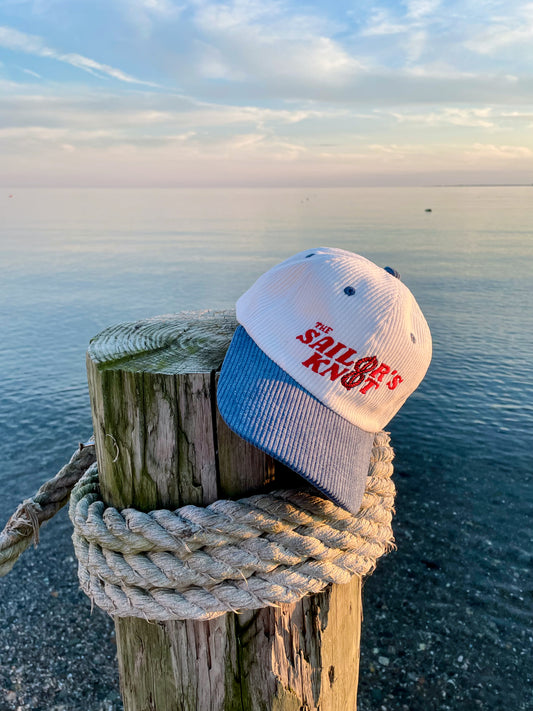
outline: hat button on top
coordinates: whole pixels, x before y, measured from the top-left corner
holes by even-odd
[[[401,276],[399,272],[393,268],[392,268],[388,266],[383,269],[387,272],[400,280],[401,280]]]
[[[348,286],[344,288],[344,293],[349,296],[354,295],[355,293],[355,288],[351,286]]]

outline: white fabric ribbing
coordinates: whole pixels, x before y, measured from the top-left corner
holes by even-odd
[[[431,336],[426,321],[411,292],[401,281],[363,257],[341,249],[320,247],[299,253],[266,272],[255,283],[237,302],[237,319],[265,354],[321,402],[353,424],[368,432],[376,432],[384,427],[422,380],[431,360]],[[391,369],[363,394],[364,383],[351,389],[344,388],[340,376],[335,378],[325,371],[333,365],[339,373],[348,373],[358,358],[375,356],[379,365],[384,364]],[[316,344],[322,338],[331,338],[332,344],[319,353]],[[312,356],[320,357],[322,362],[315,367],[302,365]],[[349,348],[357,352],[344,364],[336,359],[347,353]],[[328,350],[340,343],[346,346],[331,357],[327,357]],[[349,295],[344,290],[351,287],[355,293]]]

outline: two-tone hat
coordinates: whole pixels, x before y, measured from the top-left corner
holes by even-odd
[[[220,413],[230,428],[243,438],[297,472],[339,505],[354,513],[359,509],[365,488],[374,434],[383,429],[422,380],[430,363],[432,350],[430,330],[416,300],[394,270],[380,267],[363,257],[338,248],[319,247],[296,254],[263,274],[237,302],[236,313],[239,324],[225,358],[220,375],[217,398]]]

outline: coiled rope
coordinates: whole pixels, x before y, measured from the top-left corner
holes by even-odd
[[[235,501],[219,500],[206,507],[184,506],[175,511],[159,510],[145,513],[132,509],[117,510],[104,504],[100,497],[96,464],[91,466],[71,492],[69,514],[74,527],[73,539],[81,587],[94,603],[114,617],[142,617],[150,620],[191,619],[208,620],[229,612],[295,602],[307,594],[320,592],[330,583],[345,583],[355,574],[367,574],[373,570],[379,557],[393,547],[392,520],[395,490],[391,477],[393,453],[388,435],[381,431],[375,437],[366,488],[361,508],[354,516],[322,496],[301,490],[276,491]]]

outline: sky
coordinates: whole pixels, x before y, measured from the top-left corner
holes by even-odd
[[[58,187],[341,186],[533,183],[533,3],[510,0],[366,0],[327,0],[304,2],[273,0],[0,0],[0,186]]]

